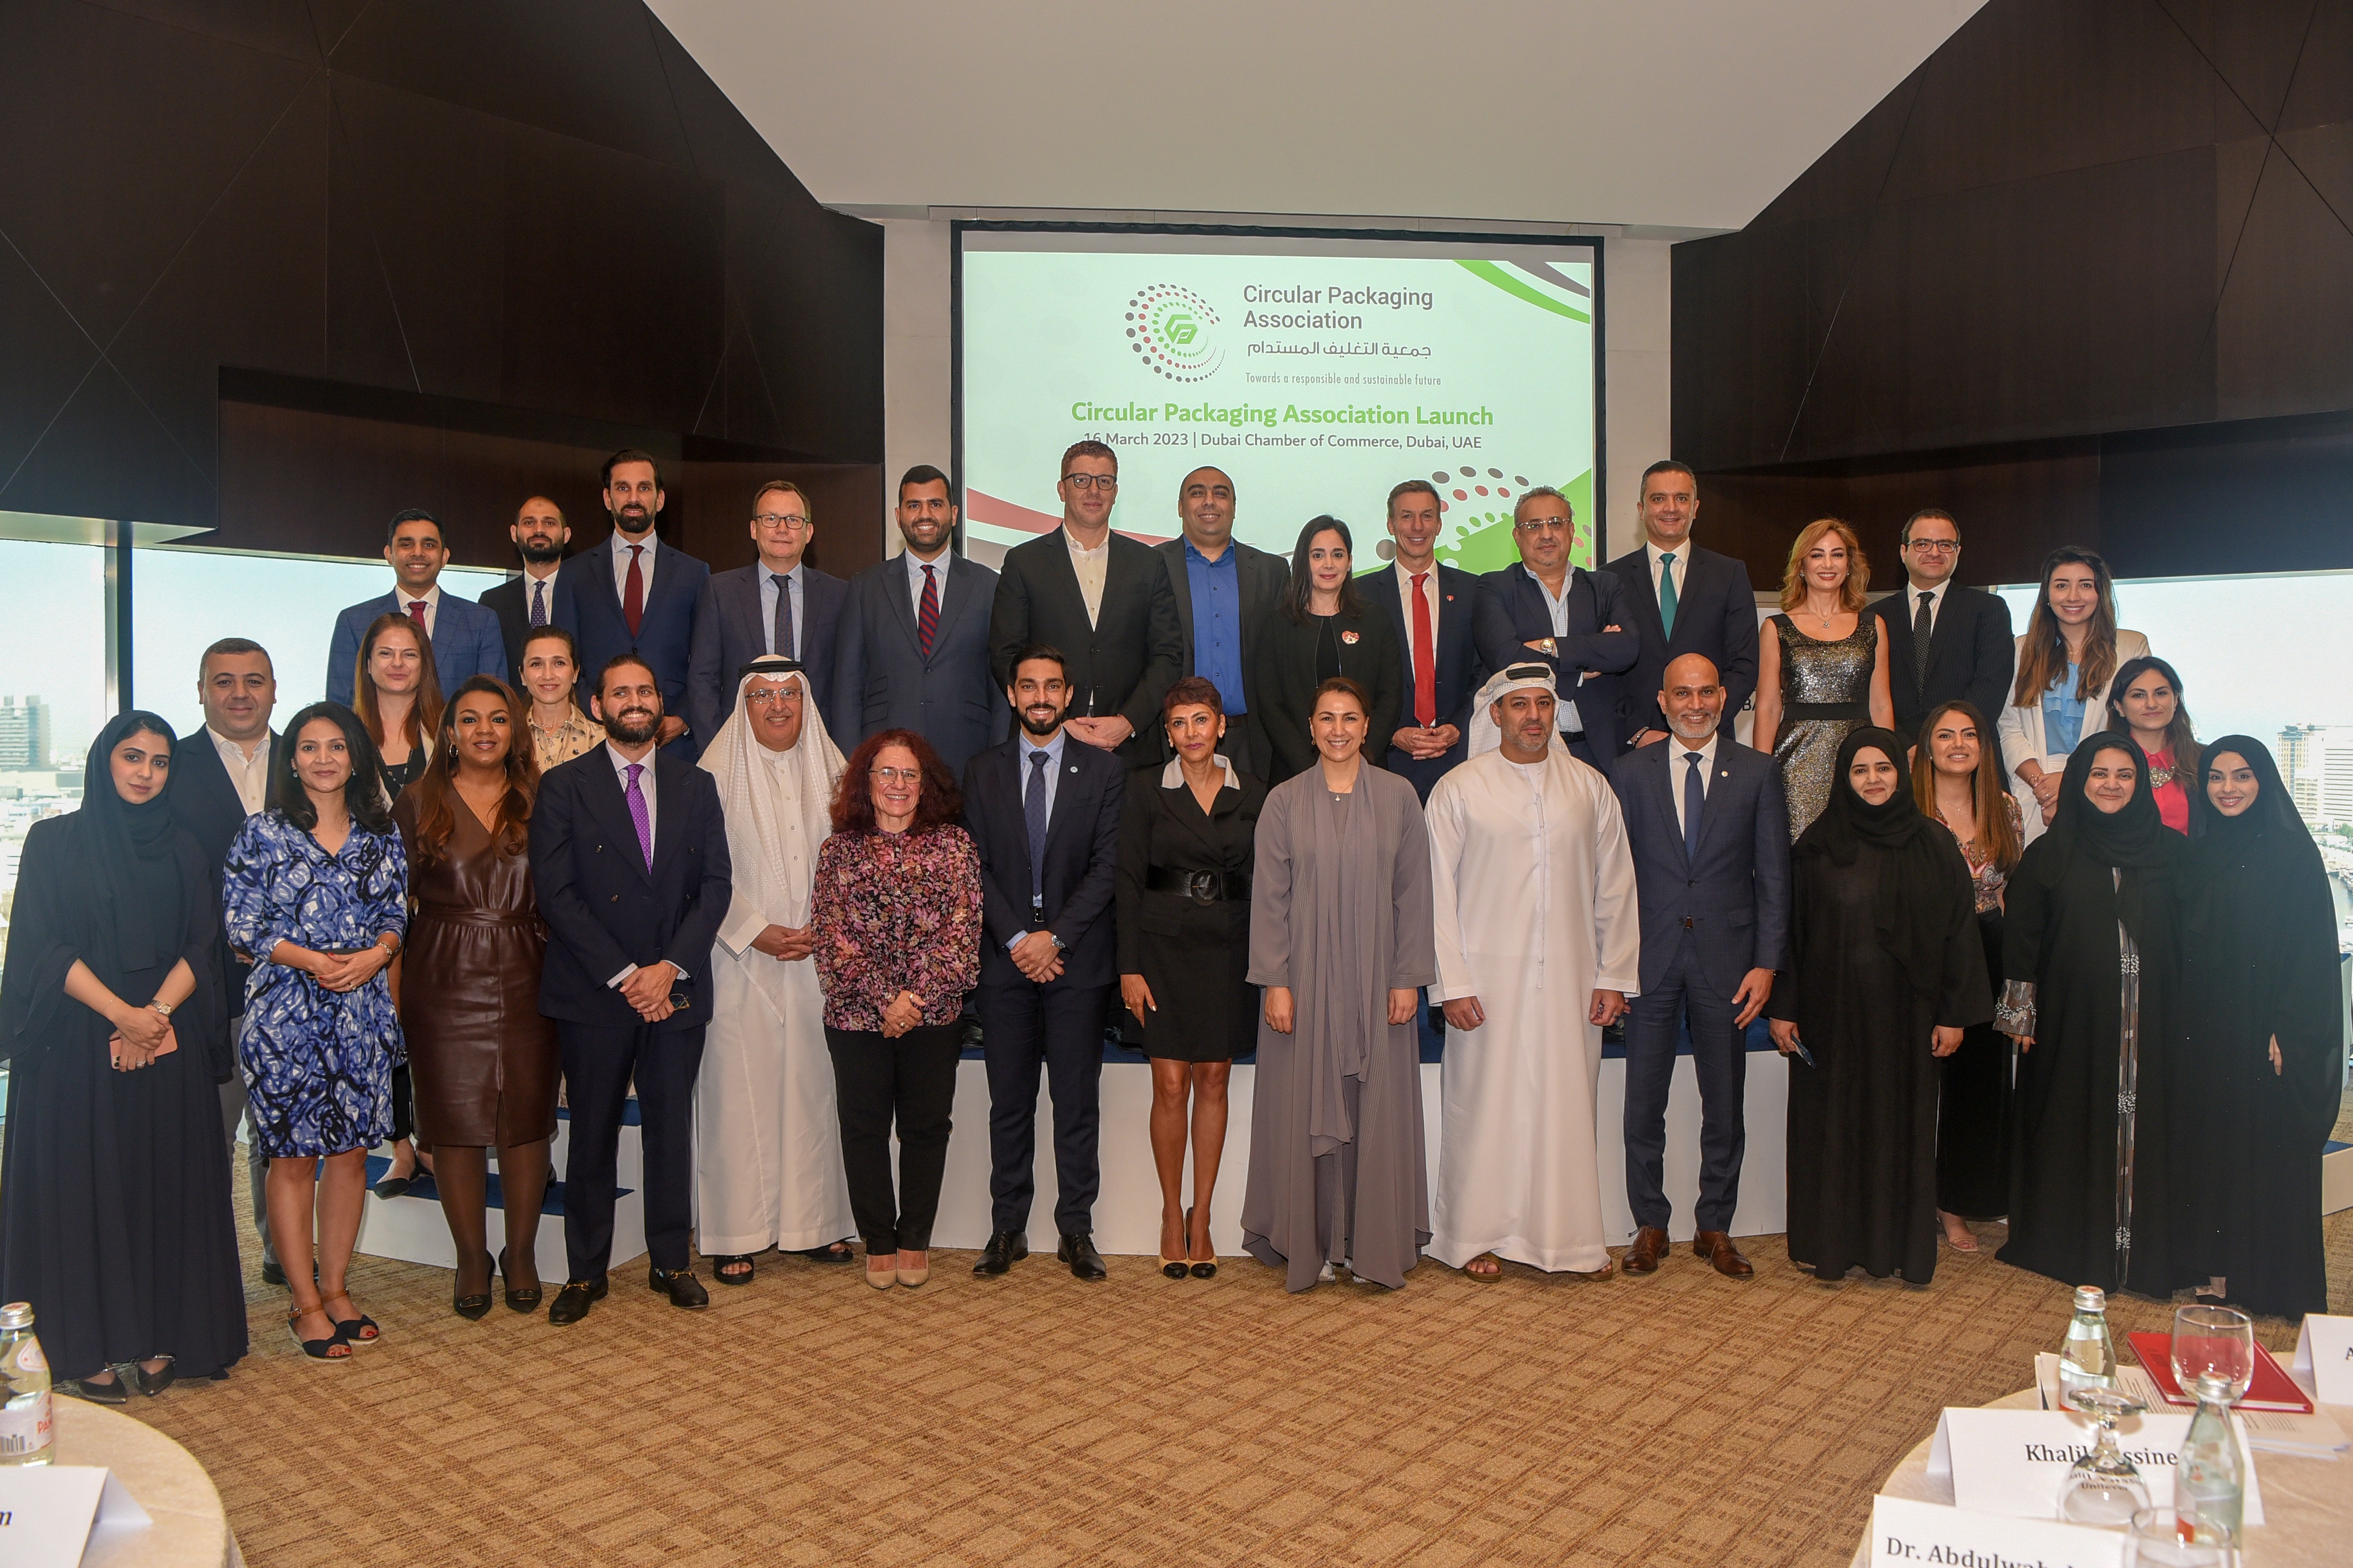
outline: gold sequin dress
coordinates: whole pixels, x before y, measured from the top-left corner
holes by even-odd
[[[1770,617],[1780,646],[1782,716],[1773,755],[1782,773],[1792,842],[1814,821],[1828,802],[1840,748],[1849,733],[1869,723],[1869,700],[1875,659],[1876,619],[1869,614],[1858,615],[1856,631],[1837,641],[1816,640],[1799,630],[1788,615]],[[1905,759],[1890,759],[1902,770]]]

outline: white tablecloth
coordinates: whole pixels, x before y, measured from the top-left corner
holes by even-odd
[[[2266,1524],[2250,1531],[2243,1554],[2245,1568],[2340,1568],[2353,1558],[2353,1454],[2332,1460],[2301,1458],[2259,1451],[2253,1457],[2259,1472]],[[1950,1481],[1932,1479],[1926,1473],[1934,1429],[1892,1471],[1879,1490],[1888,1497],[1952,1505]],[[2031,1388],[1992,1402],[1987,1408],[2039,1409],[2039,1394]],[[1868,1524],[1852,1559],[1855,1568],[1869,1568],[1871,1542]],[[2327,1406],[2339,1426],[2353,1433],[2353,1407]]]
[[[55,1398],[58,1464],[109,1467],[154,1522],[146,1530],[104,1532],[83,1557],[81,1568],[243,1568],[218,1496],[206,1471],[185,1449],[169,1436],[114,1409],[60,1394]]]

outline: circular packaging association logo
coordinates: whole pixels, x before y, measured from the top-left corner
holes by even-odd
[[[1219,342],[1219,317],[1205,299],[1189,289],[1174,284],[1155,284],[1137,290],[1127,303],[1124,326],[1130,345],[1144,365],[1163,377],[1183,383],[1199,382],[1213,374],[1222,363],[1223,347]]]

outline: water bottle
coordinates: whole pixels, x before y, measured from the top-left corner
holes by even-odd
[[[2084,1286],[2075,1289],[2073,1312],[2060,1357],[2059,1377],[2062,1404],[2073,1390],[2090,1387],[2111,1388],[2116,1384],[2116,1354],[2105,1316],[2105,1291],[2100,1288]]]
[[[29,1303],[18,1302],[0,1307],[0,1465],[47,1465],[54,1459],[54,1429],[50,1373],[33,1329],[34,1312]]]
[[[2197,1542],[2231,1547],[2239,1544],[2243,1502],[2243,1463],[2229,1415],[2227,1387],[2218,1386],[2212,1379],[2201,1378],[2193,1392],[2200,1401],[2179,1458],[2176,1475],[2175,1511],[2187,1538]]]

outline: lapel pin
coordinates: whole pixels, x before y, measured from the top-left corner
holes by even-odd
[[[1340,639],[1344,645],[1353,646],[1361,640],[1361,634],[1352,630],[1343,630],[1340,635]]]

